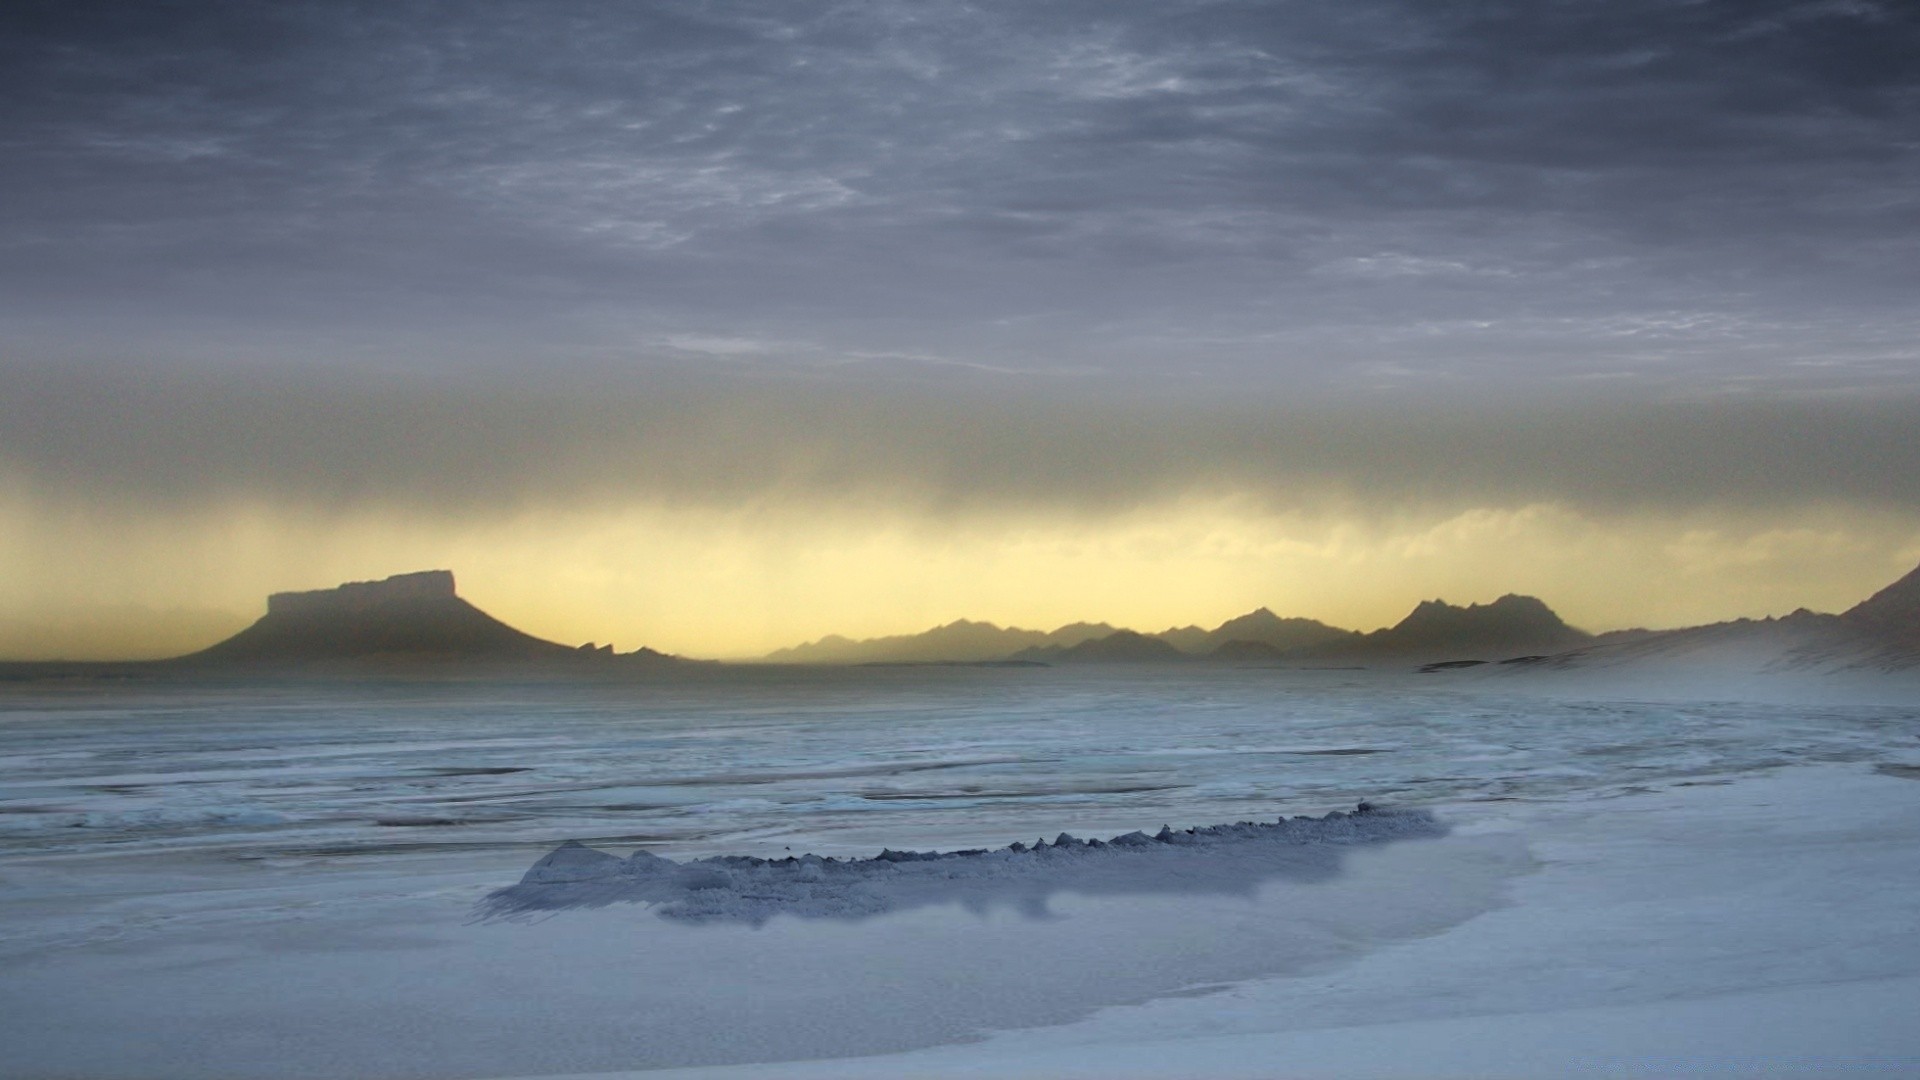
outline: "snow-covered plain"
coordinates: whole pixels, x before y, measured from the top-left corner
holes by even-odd
[[[14,685],[0,700],[0,1076],[615,1076],[676,1066],[715,1076],[1169,1076],[1920,1075],[1920,699],[1896,684],[1743,685],[1690,700],[1598,684],[1381,676],[1355,672],[873,669],[733,672],[634,684]],[[1146,873],[1116,850],[1095,874],[1030,875],[1008,890],[915,884],[910,903],[700,922],[629,902],[499,918],[480,905],[564,840],[688,861],[718,855],[871,857],[882,849],[1000,848],[1064,832],[1101,837],[1350,809],[1360,800],[1434,812],[1447,829],[1199,862]]]

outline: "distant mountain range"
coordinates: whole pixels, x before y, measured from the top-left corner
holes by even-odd
[[[1188,625],[1150,634],[1098,623],[1076,623],[1046,632],[961,620],[922,633],[857,641],[835,636],[769,654],[767,661],[795,664],[1032,663],[1057,664],[1220,664],[1309,667],[1415,667],[1437,671],[1491,664],[1523,670],[1715,670],[1729,672],[1920,672],[1920,568],[1837,616],[1801,610],[1780,618],[1746,619],[1668,631],[1629,630],[1595,636],[1568,625],[1541,600],[1516,594],[1462,608],[1437,599],[1421,602],[1395,626],[1363,634],[1302,618],[1283,618],[1262,607],[1210,630]],[[433,570],[307,592],[270,595],[266,614],[242,632],[197,653],[171,660],[111,663],[16,662],[0,665],[7,678],[240,668],[356,669],[425,665],[609,671],[667,668],[698,664],[644,648],[617,655],[610,646],[567,646],[529,635],[494,618],[458,596],[451,571]]]
[[[768,654],[764,659],[775,663],[820,664],[981,662],[1003,659],[1023,650],[1071,646],[1112,635],[1117,629],[1107,624],[1074,623],[1049,632],[1000,627],[991,623],[959,620],[918,634],[892,636],[858,641],[835,635]]]
[[[998,627],[988,623],[958,622],[923,633],[859,641],[836,636],[768,655],[767,660],[788,663],[982,662],[1001,661],[1057,664],[1190,663],[1207,661],[1241,665],[1413,667],[1437,671],[1491,664],[1534,670],[1668,667],[1763,672],[1920,671],[1920,568],[1838,616],[1802,610],[1778,619],[1747,619],[1668,631],[1624,630],[1595,635],[1569,625],[1538,598],[1510,594],[1486,604],[1453,605],[1438,599],[1421,602],[1396,625],[1364,634],[1301,618],[1281,618],[1264,607],[1210,629],[1187,625],[1152,634],[1081,622],[1050,632]]]
[[[1357,638],[1356,634],[1305,618],[1281,618],[1263,607],[1209,630],[1196,626],[1173,628],[1151,636],[1101,623],[1073,623],[1048,632],[960,620],[917,634],[855,640],[836,635],[769,653],[765,662],[801,664],[963,663],[1004,661],[1055,662],[1173,661],[1210,656],[1229,644],[1235,646],[1224,659],[1269,657],[1301,647]],[[1248,644],[1261,647],[1249,657],[1243,653]]]
[[[1161,638],[1123,629],[1102,637],[1087,639],[1070,646],[1054,645],[1022,650],[1009,658],[1018,661],[1054,663],[1144,663],[1188,660],[1188,655]]]
[[[765,660],[786,663],[866,663],[1014,661],[1056,663],[1173,663],[1202,660],[1240,664],[1414,662],[1458,657],[1463,651],[1503,656],[1558,652],[1594,641],[1593,636],[1567,625],[1537,598],[1509,595],[1486,605],[1454,606],[1438,600],[1424,602],[1396,626],[1365,635],[1304,618],[1283,618],[1263,607],[1210,630],[1191,625],[1150,634],[1098,624],[1076,623],[1051,632],[998,627],[990,623],[956,622],[920,634],[856,641],[836,636],[770,654]]]

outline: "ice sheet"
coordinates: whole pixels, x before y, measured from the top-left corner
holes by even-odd
[[[1717,1080],[1767,1080],[1784,1077],[1911,1077],[1920,1061],[1912,1031],[1920,978],[1895,978],[1734,993],[1712,998],[1553,1011],[1455,1016],[1443,1019],[1251,1035],[1198,1035],[1152,1042],[1125,1040],[1094,1047],[1052,1045],[943,1051],[929,1054],[735,1069],[667,1070],[640,1074],[652,1080],[746,1080],[751,1077],[786,1077],[794,1080],[992,1077],[1001,1080],[1270,1080],[1277,1075],[1301,1080],[1423,1078],[1427,1080],[1532,1080],[1561,1076],[1645,1080],[1649,1077],[1711,1077]],[[617,1080],[612,1074],[548,1080]]]
[[[1849,768],[1801,768],[1602,800],[1526,807],[1464,831],[1524,834],[1540,868],[1513,882],[1512,903],[1437,935],[1384,948],[1314,976],[1257,980],[1204,998],[1170,999],[1104,1011],[1085,1022],[1043,1030],[1002,1033],[985,1042],[875,1058],[702,1071],[713,1080],[767,1077],[1110,1077],[1114,1078],[1245,1077],[1848,1076],[1920,1076],[1920,876],[1920,783]]]
[[[1912,976],[1913,879],[1920,710],[1896,700],[1802,703],[1531,695],[1479,683],[1264,671],[1145,676],[1019,670],[748,673],[739,680],[611,686],[0,687],[0,1076],[486,1076],[835,1057],[912,1050],[1003,1031],[951,1066],[988,1070],[1131,1043],[1162,1048],[1114,1062],[1143,1069],[1198,1036],[1299,1039],[1370,1024],[1402,1033],[1484,1017],[1645,1009],[1654,1001],[1708,1002],[1769,987],[1786,995]],[[717,855],[871,857],[882,849],[999,847],[1016,838],[1094,835],[1321,812],[1365,798],[1434,810],[1456,828],[1444,838],[1348,847],[1325,875],[1257,874],[1233,887],[1160,892],[1048,886],[1043,905],[942,897],[853,923],[774,917],[762,926],[678,924],[626,903],[520,923],[470,922],[473,905],[565,839],[688,862]]]
[[[759,927],[662,920],[633,905],[569,911],[532,923],[466,921],[485,883],[440,876],[419,856],[390,861],[385,874],[315,880],[308,892],[250,920],[219,909],[234,880],[204,892],[113,903],[125,921],[140,924],[118,938],[43,949],[10,962],[0,980],[0,1043],[10,1048],[1,1073],[119,1077],[467,1076],[741,1062],[878,1053],[946,1043],[998,1029],[1068,1022],[1105,1005],[1141,1001],[1282,971],[1309,972],[1337,966],[1384,944],[1439,932],[1499,903],[1504,884],[1527,867],[1523,851],[1503,838],[1418,840],[1350,849],[1337,874],[1313,882],[1277,877],[1244,894],[1209,891],[1119,895],[1058,890],[1042,910],[937,903],[856,921],[776,918]]]

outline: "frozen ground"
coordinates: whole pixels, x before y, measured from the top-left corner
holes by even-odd
[[[1920,783],[1855,768],[1815,767],[1582,803],[1530,808],[1480,822],[1472,831],[1525,837],[1538,868],[1512,882],[1507,904],[1447,931],[1370,950],[1355,961],[1310,973],[1248,982],[1202,998],[1171,998],[1103,1011],[1079,1024],[997,1034],[983,1042],[874,1058],[663,1073],[648,1076],[845,1078],[978,1076],[1119,1078],[1364,1077],[1534,1078],[1563,1076],[1642,1077],[1920,1076],[1920,812]]]
[[[959,669],[761,674],[657,686],[46,688],[13,687],[0,705],[0,1074],[12,1076],[528,1076],[700,1066],[699,1075],[1331,1075],[1754,1074],[1837,1069],[1920,1075],[1920,782],[1920,711],[1896,694],[1803,695],[1799,704],[1541,698],[1495,684],[1262,671],[1192,674]],[[1125,874],[969,898],[961,893],[843,917],[691,924],[624,902],[519,921],[475,919],[476,904],[565,839],[689,860],[722,854],[872,856],[881,849],[994,847],[1062,832],[1101,836],[1349,808],[1361,798],[1436,810],[1449,834],[1356,845],[1239,875],[1193,874],[1131,889]]]

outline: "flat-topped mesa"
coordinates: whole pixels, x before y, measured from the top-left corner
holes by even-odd
[[[272,594],[266,614],[247,629],[187,659],[197,662],[293,665],[368,661],[384,664],[562,663],[570,667],[614,658],[611,647],[569,647],[524,633],[486,614],[456,594],[453,574],[445,569],[403,574],[378,581],[349,583],[332,589]],[[670,662],[670,658],[644,649],[621,658],[630,662]]]
[[[455,580],[451,570],[429,570],[398,575],[377,581],[351,582],[329,589],[274,593],[268,597],[268,614],[300,615],[363,612],[397,602],[456,598]]]

